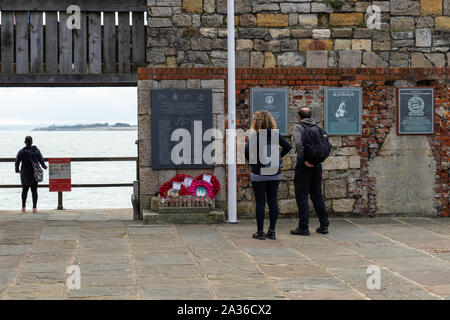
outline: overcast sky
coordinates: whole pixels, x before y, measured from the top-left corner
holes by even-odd
[[[96,122],[107,123],[125,122],[136,125],[137,119],[137,87],[97,87],[95,88],[0,88],[0,126],[21,126],[28,125],[33,126],[40,125],[90,123]]]

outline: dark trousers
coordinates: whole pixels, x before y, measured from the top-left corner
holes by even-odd
[[[36,208],[38,199],[38,191],[37,193],[38,184],[36,183],[29,186],[22,186],[22,207],[25,207],[28,193],[28,190],[31,189],[33,204],[33,208]]]
[[[308,193],[310,195],[313,205],[322,227],[328,227],[329,224],[328,215],[326,211],[321,188],[322,180],[322,164],[315,165],[312,169],[306,166],[303,161],[298,161],[295,171],[294,184],[299,216],[299,228],[304,229],[309,229],[309,212]]]
[[[278,211],[277,197],[279,185],[280,181],[260,181],[256,182],[252,182],[252,185],[255,197],[256,203],[256,215],[257,225],[258,231],[263,231],[264,223],[266,200],[269,208],[269,215],[270,223],[269,230],[275,230],[276,224],[277,219],[279,210]]]

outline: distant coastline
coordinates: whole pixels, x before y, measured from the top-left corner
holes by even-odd
[[[94,124],[88,124],[66,125],[52,125],[47,127],[43,127],[33,128],[32,131],[137,131],[137,126],[124,123],[118,123],[111,125],[108,123],[96,123]]]

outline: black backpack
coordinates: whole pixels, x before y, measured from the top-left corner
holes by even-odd
[[[304,159],[312,164],[318,164],[323,162],[330,154],[332,147],[331,143],[329,141],[328,135],[323,129],[316,125],[309,126],[307,125],[301,124],[305,131],[303,142],[304,150]]]

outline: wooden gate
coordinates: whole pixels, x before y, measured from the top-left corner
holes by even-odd
[[[1,23],[0,28],[0,86],[33,86],[116,85],[137,85],[137,68],[146,65],[146,38],[145,13],[148,5],[146,0],[0,0]],[[72,24],[75,11],[67,11],[72,4],[80,8],[80,28],[73,28]]]

